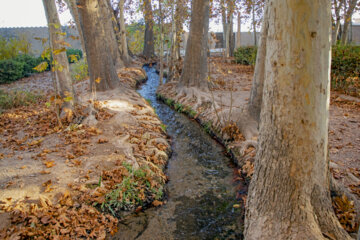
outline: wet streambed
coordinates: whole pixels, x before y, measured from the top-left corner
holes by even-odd
[[[222,147],[202,130],[196,122],[190,120],[185,116],[176,112],[164,104],[156,100],[156,89],[158,85],[158,75],[153,67],[144,67],[148,75],[148,81],[138,91],[145,99],[149,99],[163,123],[167,125],[167,131],[173,142],[172,147],[173,153],[169,161],[166,172],[170,180],[166,186],[167,190],[167,202],[163,207],[149,209],[131,216],[120,222],[118,232],[112,239],[242,239],[242,209],[232,207],[237,204],[236,195],[236,187],[233,183],[233,170],[230,160],[224,156]]]

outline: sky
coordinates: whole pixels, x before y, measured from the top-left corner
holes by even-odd
[[[47,23],[43,5],[42,0],[0,0],[0,28],[7,27],[32,27],[47,26]],[[60,14],[60,20],[62,25],[66,25],[71,18],[70,12],[66,11]],[[210,31],[222,31],[222,27],[221,24],[210,23]]]
[[[30,27],[47,26],[47,23],[43,5],[42,0],[0,0],[0,27]],[[69,11],[68,11],[61,14],[60,19],[62,24],[66,24],[71,18]]]
[[[32,27],[47,26],[47,22],[46,19],[43,5],[42,0],[0,0],[0,28],[7,27]],[[63,26],[67,24],[71,18],[70,12],[68,10],[60,14],[60,20]],[[210,26],[210,31],[218,32],[222,31],[222,26],[211,21]],[[242,27],[242,31],[249,31],[249,25],[245,23]],[[355,14],[354,18],[359,18],[360,16],[359,14]],[[236,31],[236,23],[234,20],[234,31]]]

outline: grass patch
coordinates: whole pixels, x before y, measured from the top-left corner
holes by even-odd
[[[76,83],[86,79],[89,77],[88,68],[88,66],[85,59],[81,59],[81,60],[77,62],[70,65],[71,71],[71,76],[73,80],[74,83]]]
[[[153,181],[152,178],[153,172],[148,168],[144,167],[134,170],[132,166],[127,163],[123,163],[123,167],[126,169],[127,173],[124,177],[121,183],[116,185],[116,186],[111,192],[107,193],[105,197],[105,201],[101,205],[102,211],[109,211],[115,216],[119,210],[125,210],[127,211],[136,209],[136,207],[141,206],[145,203],[151,202],[151,200],[160,200],[163,196],[163,191],[162,186]]]
[[[164,124],[160,124],[160,127],[165,134],[167,130],[167,126]]]
[[[2,90],[0,90],[0,113],[7,109],[16,108],[16,107],[25,106],[38,102],[42,97],[39,95],[34,94],[30,92],[17,90],[16,91],[6,92]]]

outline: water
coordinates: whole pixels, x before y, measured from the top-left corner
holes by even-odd
[[[158,75],[153,67],[144,67],[148,75],[148,81],[138,91],[145,99],[149,99],[163,123],[167,125],[167,132],[171,136],[173,153],[169,161],[166,172],[170,180],[166,186],[167,190],[167,202],[164,206],[157,208],[151,208],[139,213],[130,216],[120,222],[118,232],[112,239],[238,239],[242,239],[242,209],[232,207],[237,204],[236,195],[236,187],[233,182],[233,170],[230,160],[224,156],[222,147],[202,130],[199,125],[185,116],[176,112],[164,104],[156,100],[156,89],[158,85]]]

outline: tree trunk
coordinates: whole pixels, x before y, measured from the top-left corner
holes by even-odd
[[[195,87],[204,91],[208,91],[207,74],[208,70],[207,65],[208,36],[209,24],[209,0],[193,0],[192,3],[191,20],[189,37],[187,43],[184,65],[183,71],[180,80],[179,87]]]
[[[118,87],[119,81],[116,70],[116,65],[117,58],[115,53],[118,52],[118,48],[114,49],[114,45],[113,42],[116,41],[113,30],[109,32],[110,27],[104,24],[111,25],[113,24],[105,19],[104,13],[109,9],[104,9],[103,1],[91,0],[77,0],[79,7],[80,24],[83,31],[86,51],[87,55],[87,60],[89,68],[91,91],[95,88],[98,91],[103,91]]]
[[[325,239],[324,235],[332,239],[351,239],[338,221],[332,208],[329,187],[328,133],[329,104],[330,88],[331,28],[331,6],[329,0],[269,0],[268,11],[268,17],[269,27],[268,31],[265,67],[264,99],[261,114],[259,144],[255,162],[255,171],[250,186],[247,204],[245,227],[245,236],[246,240],[261,239]]]
[[[236,45],[236,48],[240,48],[241,46],[241,14],[239,10],[238,12],[237,27]]]
[[[79,36],[81,43],[84,57],[86,58],[85,46],[83,34],[82,30],[80,26],[80,23],[78,9],[76,5],[76,0],[66,0],[66,2],[68,5],[70,12],[73,17],[74,21],[76,25],[77,31],[78,29]]]
[[[234,12],[232,3],[231,3],[228,15],[229,27],[229,37],[228,35],[229,41],[229,56],[232,57],[233,57],[234,53],[235,43],[234,39],[233,24],[233,18]]]
[[[335,31],[333,42],[334,45],[337,42],[340,30],[341,24],[341,19],[340,12],[343,6],[345,0],[339,0],[339,5],[337,0],[334,1],[335,15],[335,28],[334,33]]]
[[[72,111],[74,108],[74,98],[75,100],[74,92],[71,75],[70,75],[68,59],[65,50],[60,50],[66,47],[60,43],[64,43],[64,39],[63,35],[59,34],[61,26],[58,15],[55,3],[55,0],[43,0],[43,4],[45,9],[48,25],[50,40],[50,44],[52,52],[53,59],[55,63],[53,67],[55,71],[55,79],[54,79],[57,90],[57,94],[63,99],[70,96],[71,100],[64,103],[64,108],[70,108]]]
[[[160,61],[159,60],[160,65],[159,80],[160,80],[159,84],[162,85],[163,83],[163,76],[164,70],[163,65],[163,61],[164,43],[163,25],[162,4],[161,1],[159,1],[159,17],[160,35],[160,51],[159,55]]]
[[[222,16],[223,34],[223,46],[225,50],[225,52],[224,57],[227,58],[229,57],[229,38],[228,39],[229,33],[229,29],[226,7],[225,0],[221,0],[221,6]]]
[[[131,62],[130,61],[130,58],[128,50],[127,40],[126,31],[125,21],[124,12],[124,1],[126,0],[120,0],[118,5],[119,9],[119,21],[121,37],[121,52],[123,60],[127,63]]]
[[[346,44],[348,43],[348,39],[350,23],[352,21],[352,17],[354,12],[355,6],[356,8],[357,2],[359,0],[351,0],[349,4],[349,6],[347,10],[345,15],[344,16],[344,23],[343,30],[342,34],[341,43],[345,45]]]
[[[103,15],[102,19],[102,23],[106,34],[108,36],[105,40],[109,41],[108,42],[108,46],[110,47],[110,53],[113,57],[113,61],[115,62],[115,68],[118,69],[124,67],[124,63],[122,59],[121,49],[120,44],[120,33],[119,26],[114,14],[114,11],[109,0],[104,0],[102,1],[98,1],[100,9]]]
[[[255,11],[255,3],[253,3],[252,6],[252,22],[253,26],[254,42],[254,46],[257,46],[257,41],[256,30],[256,26]]]
[[[154,57],[155,53],[154,52],[154,37],[153,28],[154,24],[153,15],[152,11],[151,0],[144,0],[144,9],[145,27],[144,44],[144,48],[143,53],[145,57],[149,59],[153,57]]]
[[[262,27],[260,37],[259,46],[257,51],[257,55],[254,74],[253,78],[252,87],[250,94],[250,98],[248,108],[250,114],[258,123],[260,119],[261,104],[262,106],[263,91],[265,75],[265,65],[267,49],[267,40],[268,34],[269,24],[268,20],[269,16],[268,4],[266,4],[263,18],[262,23]]]
[[[171,81],[178,78],[179,77],[179,73],[177,67],[178,60],[180,59],[180,52],[179,54],[180,47],[182,28],[183,18],[181,15],[181,4],[182,4],[181,0],[177,0],[176,2],[175,15],[172,8],[172,29],[171,48],[170,59],[168,77],[168,81]]]

